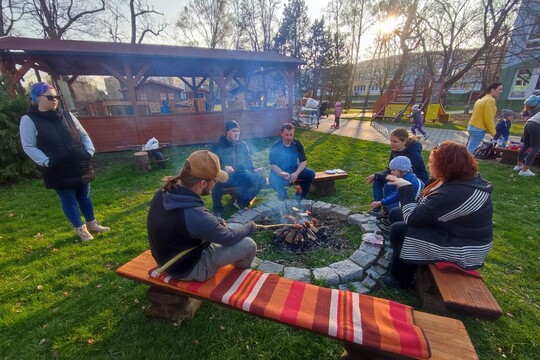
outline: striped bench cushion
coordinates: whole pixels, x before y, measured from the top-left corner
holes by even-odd
[[[430,356],[429,344],[423,332],[414,322],[413,311],[411,307],[391,301],[347,291],[325,288],[254,270],[242,270],[229,265],[223,268],[213,277],[204,282],[188,281],[180,281],[165,274],[156,275],[152,268],[149,272],[150,276],[176,287],[182,291],[270,319],[342,340],[358,344],[375,350],[399,354],[411,357],[426,358]]]

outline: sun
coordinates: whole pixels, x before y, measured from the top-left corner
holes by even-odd
[[[380,32],[384,34],[389,34],[393,32],[396,28],[397,22],[397,18],[395,17],[389,17],[381,22],[378,26]]]

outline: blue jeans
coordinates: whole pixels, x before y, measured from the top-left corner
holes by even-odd
[[[240,188],[239,192],[235,194],[238,199],[238,205],[242,208],[248,206],[251,201],[255,198],[262,188],[266,185],[266,181],[265,177],[259,174],[250,172],[229,173],[229,179],[227,183],[217,183],[212,190],[213,212],[223,212],[222,200],[224,189],[229,187]]]
[[[485,135],[486,131],[475,127],[471,125],[470,124],[467,128],[467,129],[469,133],[469,137],[468,141],[467,146],[468,151],[472,154],[481,143]]]
[[[280,200],[283,200],[288,198],[287,190],[286,186],[290,185],[290,183],[282,177],[272,171],[270,174],[269,179],[270,184],[277,193]],[[307,167],[298,175],[299,184],[302,190],[302,194],[301,195],[302,199],[308,195],[311,185],[315,177],[315,172]]]
[[[79,208],[85,218],[86,222],[92,221],[95,219],[94,215],[93,206],[90,197],[90,183],[88,183],[78,187],[72,188],[55,189],[61,201],[62,209],[66,217],[72,224],[74,228],[80,227],[83,224],[80,217]]]

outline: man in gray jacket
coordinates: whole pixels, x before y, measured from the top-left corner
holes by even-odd
[[[151,202],[147,220],[148,235],[152,254],[158,265],[162,266],[178,254],[185,252],[179,259],[166,270],[167,274],[177,279],[203,281],[215,275],[220,267],[231,264],[239,268],[249,268],[256,254],[256,243],[248,236],[257,228],[253,220],[244,225],[229,229],[223,220],[212,215],[205,207],[201,197],[209,194],[217,182],[227,182],[228,174],[220,169],[219,158],[212,151],[200,150],[191,154],[185,162],[178,176],[165,178],[163,188],[157,191]]]

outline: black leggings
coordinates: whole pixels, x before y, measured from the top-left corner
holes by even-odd
[[[389,237],[391,245],[393,249],[393,254],[391,270],[391,275],[398,280],[408,284],[412,284],[417,267],[417,265],[403,262],[400,258],[400,254],[407,231],[407,225],[403,220],[403,215],[399,207],[391,210],[389,214],[389,220],[391,224],[389,231]]]
[[[540,124],[535,122],[530,121],[525,124],[523,135],[523,145],[518,154],[518,161],[523,162],[527,166],[531,165],[534,161],[537,154],[540,149]],[[530,151],[527,155],[526,152],[530,147]]]

